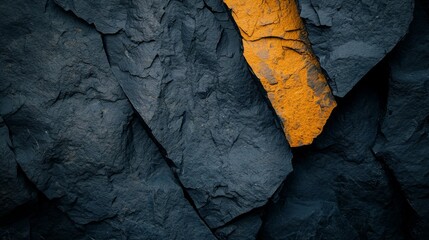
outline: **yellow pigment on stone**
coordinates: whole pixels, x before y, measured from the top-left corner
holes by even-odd
[[[223,0],[232,11],[233,17],[239,28],[243,39],[244,56],[252,70],[260,80],[277,114],[282,121],[284,132],[291,146],[294,147],[311,144],[314,138],[320,134],[336,103],[332,95],[326,79],[321,70],[319,62],[313,53],[296,4],[295,0]]]

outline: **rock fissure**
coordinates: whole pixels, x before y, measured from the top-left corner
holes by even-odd
[[[142,125],[149,137],[154,143],[161,154],[164,160],[169,167],[177,183],[180,187],[181,188],[185,198],[188,202],[189,204],[194,210],[201,220],[207,227],[209,229],[212,231],[213,236],[217,238],[215,234],[213,229],[211,229],[209,225],[206,223],[204,219],[200,214],[193,200],[186,189],[186,188],[181,181],[177,173],[179,169],[176,165],[172,160],[168,158],[167,153],[167,152],[164,148],[159,142],[153,134],[151,129],[149,127],[144,121],[135,109],[133,108],[135,116],[139,118]]]

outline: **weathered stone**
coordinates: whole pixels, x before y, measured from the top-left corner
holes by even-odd
[[[232,222],[229,223],[222,227],[215,230],[215,233],[218,239],[223,240],[254,240],[256,239],[262,224],[262,220],[259,212],[252,212],[240,217]]]
[[[242,40],[226,6],[219,0],[152,0],[138,1],[62,0],[32,1],[0,1],[0,239],[231,239],[429,239],[428,182],[429,56],[428,1],[419,0],[409,35],[388,57],[344,98],[338,98],[339,107],[334,110],[321,135],[309,146],[295,149],[294,172],[284,181],[291,169],[291,153],[281,127],[257,79],[251,73],[243,55]],[[331,68],[347,77],[366,73],[377,62],[373,56],[389,51],[386,43],[401,36],[409,16],[410,0],[338,1],[339,10],[329,1],[311,1],[305,20],[317,53],[359,52],[363,57],[346,57]],[[295,44],[298,50],[310,50],[304,39]],[[278,78],[266,78],[268,84],[279,85]],[[302,31],[302,26],[298,31],[285,33],[288,38]],[[257,29],[274,28],[283,25],[271,24]],[[279,23],[297,14],[288,13]],[[345,47],[334,45],[346,39]],[[375,46],[367,50],[361,42]],[[350,35],[338,32],[348,28]],[[282,1],[284,7],[294,1]],[[273,11],[262,18],[280,13]]]
[[[136,110],[142,117],[177,168],[177,175],[194,202],[196,207],[209,226],[214,228],[219,227],[238,216],[265,204],[291,170],[291,154],[281,129],[275,125],[275,117],[251,76],[240,50],[241,44],[240,38],[221,1],[212,1],[192,0],[188,1],[154,1],[134,2],[123,5],[127,10],[127,23],[124,30],[117,34],[104,36],[108,55],[113,72]],[[90,22],[79,9],[73,8],[76,15]],[[129,26],[144,26],[148,23],[154,27],[142,27],[138,28]]]
[[[429,143],[429,27],[429,4],[423,5],[423,1],[417,1],[414,20],[411,25],[408,35],[393,53],[390,61],[391,75],[388,94],[386,114],[381,124],[381,128],[374,151],[392,170],[412,208],[416,211],[419,218],[413,232],[415,239],[429,239]]]
[[[257,0],[244,1],[236,0],[225,0],[226,4],[232,9],[232,14],[240,30],[244,48],[244,55],[248,63],[264,87],[275,111],[282,121],[284,132],[291,146],[295,147],[310,144],[321,132],[331,112],[336,105],[325,77],[316,58],[313,54],[302,22],[295,1]]]
[[[116,33],[124,29],[127,23],[127,9],[128,1],[120,0],[98,1],[67,0],[52,0],[67,11],[78,12],[82,18],[83,18],[90,24],[94,24],[94,25],[98,31],[111,34]]]
[[[298,0],[301,11],[300,15],[305,21],[309,36],[314,52],[318,56],[320,63],[331,79],[330,85],[333,90],[334,95],[341,97],[345,96],[361,78],[389,52],[406,33],[412,18],[414,0],[379,0],[375,1],[349,0]]]
[[[344,100],[339,102],[325,128],[324,132],[317,138],[312,146],[297,150],[294,154],[294,171],[288,178],[278,201],[270,207],[263,226],[262,239],[404,239],[405,234],[401,226],[404,226],[401,213],[402,203],[398,201],[396,190],[390,182],[380,163],[377,162],[370,149],[376,137],[381,104],[380,95],[373,83],[382,79],[372,78],[357,86]]]
[[[70,221],[79,226],[85,226],[86,239],[152,239],[215,239],[212,234],[185,198],[183,192],[157,148],[145,131],[142,123],[111,73],[99,33],[84,22],[50,2],[31,2],[19,0],[0,3],[0,63],[1,115],[9,129],[17,162],[29,179],[50,200],[55,200],[57,208],[66,213]]]

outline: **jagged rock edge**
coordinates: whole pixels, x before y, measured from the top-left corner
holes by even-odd
[[[267,92],[265,90],[261,82],[255,74],[253,70],[246,60],[245,63],[249,71],[252,81],[256,84],[258,91],[262,94],[264,101],[267,105],[274,117],[277,128],[281,129],[282,132],[283,126],[282,122],[280,118],[276,113],[274,108],[271,102],[268,98]],[[232,16],[232,9],[229,9],[226,4],[222,1],[222,5],[225,9],[229,19],[231,20],[235,29],[242,39],[241,33],[238,27]],[[241,47],[240,51],[243,56],[243,50],[244,50],[242,41],[240,41],[240,47]],[[267,203],[265,205],[260,207],[260,208],[266,206],[268,203],[268,201],[271,197],[267,199]],[[215,11],[212,11],[207,5],[207,7],[211,12],[215,13]],[[293,172],[293,168],[292,167],[292,172],[289,173],[288,176]],[[279,190],[278,188],[274,193],[273,195]],[[289,146],[289,143],[286,139],[286,141]],[[292,160],[293,158],[293,152],[292,154]],[[205,1],[204,2],[206,5]]]

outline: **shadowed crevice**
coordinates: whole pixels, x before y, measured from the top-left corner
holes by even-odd
[[[204,224],[211,232],[214,237],[217,238],[214,232],[214,229],[211,229],[207,223],[204,219],[200,214],[193,200],[190,195],[187,191],[185,186],[183,185],[178,176],[177,171],[178,173],[178,168],[171,159],[168,158],[167,152],[160,142],[158,141],[152,132],[152,131],[141,116],[138,113],[134,107],[130,104],[132,106],[135,116],[141,121],[139,121],[142,125],[143,129],[144,129],[151,140],[156,146],[162,157],[166,163],[169,167],[178,185],[182,190],[184,196],[197,215]]]

